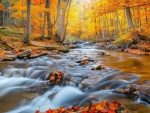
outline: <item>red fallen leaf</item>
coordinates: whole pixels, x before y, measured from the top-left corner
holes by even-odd
[[[121,106],[121,104],[119,102],[115,101],[112,103],[115,104],[119,106]]]
[[[62,72],[58,71],[58,76],[63,77],[64,75]]]
[[[81,108],[78,106],[74,107],[73,105],[71,108],[71,109],[75,111],[77,111]]]
[[[82,113],[87,113],[87,111],[82,111]]]
[[[102,113],[108,113],[108,110],[104,109],[99,111]]]
[[[95,106],[91,106],[90,111],[90,112],[94,113],[96,111],[96,107]]]
[[[81,108],[78,106],[74,108],[76,109],[75,110],[77,111]]]
[[[46,113],[51,113],[51,110],[47,110]]]
[[[60,113],[64,113],[65,109],[66,108],[60,107],[62,108],[59,108],[57,112]]]
[[[35,113],[40,113],[40,111],[38,110],[36,110]]]
[[[110,109],[111,110],[115,110],[119,107],[118,106],[122,105],[118,102],[112,102],[108,104],[108,105]]]
[[[108,112],[106,113],[116,113],[116,111],[112,110],[108,110]]]
[[[57,111],[56,110],[52,110],[50,109],[45,112],[47,113],[57,113]]]

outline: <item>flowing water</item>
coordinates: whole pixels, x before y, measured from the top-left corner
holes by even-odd
[[[126,86],[128,84],[134,83],[139,81],[140,78],[144,82],[149,83],[150,79],[150,60],[149,56],[141,56],[127,53],[108,51],[112,56],[104,56],[96,55],[103,51],[96,49],[73,49],[68,53],[64,53],[60,54],[43,56],[38,58],[26,60],[19,60],[8,62],[4,62],[0,63],[1,76],[0,77],[0,113],[6,112],[9,113],[34,113],[36,110],[45,111],[50,108],[58,108],[62,106],[67,107],[74,105],[86,106],[92,102],[97,102],[101,101],[105,99],[108,101],[118,101],[123,104],[128,108],[131,113],[150,113],[150,109],[149,104],[141,101],[140,100],[136,101],[127,98],[122,94],[114,93],[113,90],[117,88]],[[45,80],[47,74],[54,70],[58,70],[64,73],[66,78],[69,78],[75,82],[68,81],[59,85],[52,86],[48,86]],[[95,60],[85,65],[79,65],[76,61],[87,58],[88,56]],[[107,69],[101,70],[90,70],[93,66],[101,64]]]

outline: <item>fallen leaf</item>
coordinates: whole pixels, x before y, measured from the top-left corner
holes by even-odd
[[[108,104],[108,105],[110,109],[111,110],[115,110],[119,107],[118,106],[122,105],[118,102],[112,102]]]
[[[99,111],[104,109],[104,107],[100,105],[98,105],[95,107],[97,108],[95,109]]]
[[[40,113],[40,111],[38,110],[36,110],[35,113]]]
[[[84,111],[88,111],[89,110],[89,106],[85,106],[87,107],[83,108],[82,113]]]
[[[55,76],[53,75],[51,76],[50,77],[50,81],[55,79]]]

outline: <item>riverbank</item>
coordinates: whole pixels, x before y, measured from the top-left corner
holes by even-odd
[[[70,106],[88,106],[92,103],[96,103],[105,100],[107,100],[108,103],[116,101],[120,102],[122,106],[123,105],[130,111],[138,112],[139,113],[143,111],[146,113],[150,110],[148,105],[142,104],[145,100],[135,103],[137,101],[132,98],[137,97],[136,95],[132,97],[132,94],[136,92],[121,92],[125,90],[120,88],[129,88],[126,86],[133,84],[144,86],[149,86],[149,74],[145,75],[148,77],[144,81],[140,81],[142,76],[134,74],[139,71],[138,68],[143,69],[143,65],[149,67],[148,60],[144,60],[146,56],[145,57],[141,56],[129,55],[130,53],[105,51],[94,49],[90,45],[88,49],[81,49],[83,48],[76,49],[72,49],[67,53],[60,53],[62,52],[54,53],[50,54],[52,55],[47,55],[32,59],[28,59],[24,60],[20,59],[16,59],[15,61],[7,62],[3,68],[1,72],[0,81],[0,106],[3,106],[1,110],[6,113],[9,109],[11,113],[23,112],[32,113],[39,109],[42,112],[48,110],[49,108],[54,109],[60,108],[62,105],[66,108],[70,108]],[[49,86],[46,82],[46,77],[52,73],[56,70],[64,73],[64,80],[60,84]],[[123,72],[120,67],[133,70],[134,68],[137,69],[136,72],[129,73],[132,71]],[[141,92],[143,94],[149,94],[146,89]],[[110,52],[110,55],[105,55],[106,52]],[[55,77],[51,77],[50,76],[51,80],[55,80]],[[150,97],[145,95],[144,97]],[[129,64],[124,63],[128,62]],[[88,48],[88,46],[85,47]]]

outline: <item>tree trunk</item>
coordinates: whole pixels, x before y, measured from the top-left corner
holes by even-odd
[[[58,42],[62,43],[65,39],[67,24],[68,26],[68,18],[71,2],[71,0],[62,0],[64,1],[60,0],[58,2],[58,7],[57,11],[58,15],[57,24],[57,31],[55,40]],[[65,4],[63,8],[61,7],[63,2],[65,2]],[[68,12],[67,10],[68,8]]]
[[[41,39],[42,41],[45,35],[45,31],[46,19],[46,12],[44,12],[44,21],[42,34]]]
[[[26,24],[27,24],[26,28],[26,32],[25,36],[24,43],[25,44],[29,45],[29,41],[31,28],[30,19],[30,10],[31,0],[27,0],[27,19]]]
[[[50,12],[47,12],[47,24],[48,28],[47,28],[49,40],[51,38],[52,34],[52,28],[51,17]],[[49,8],[50,8],[50,0],[46,0],[46,6],[44,7]]]
[[[25,34],[25,26],[24,15],[23,17],[24,13],[23,8],[22,10],[22,24],[24,32],[24,36]],[[22,0],[22,8],[24,4],[24,1]]]
[[[3,10],[1,10],[0,13],[0,26],[3,26]]]
[[[134,27],[131,14],[130,7],[128,7],[126,8],[126,12],[128,23],[128,25],[129,29],[133,29]],[[132,32],[133,36],[134,34],[133,42],[139,44],[139,37],[137,33],[138,32]]]
[[[126,10],[126,14],[128,22],[128,25],[129,29],[135,28],[134,27],[131,15],[130,7],[128,7],[124,10]]]
[[[3,26],[3,10],[0,10],[0,26]],[[1,5],[2,4],[2,0],[0,0]]]

